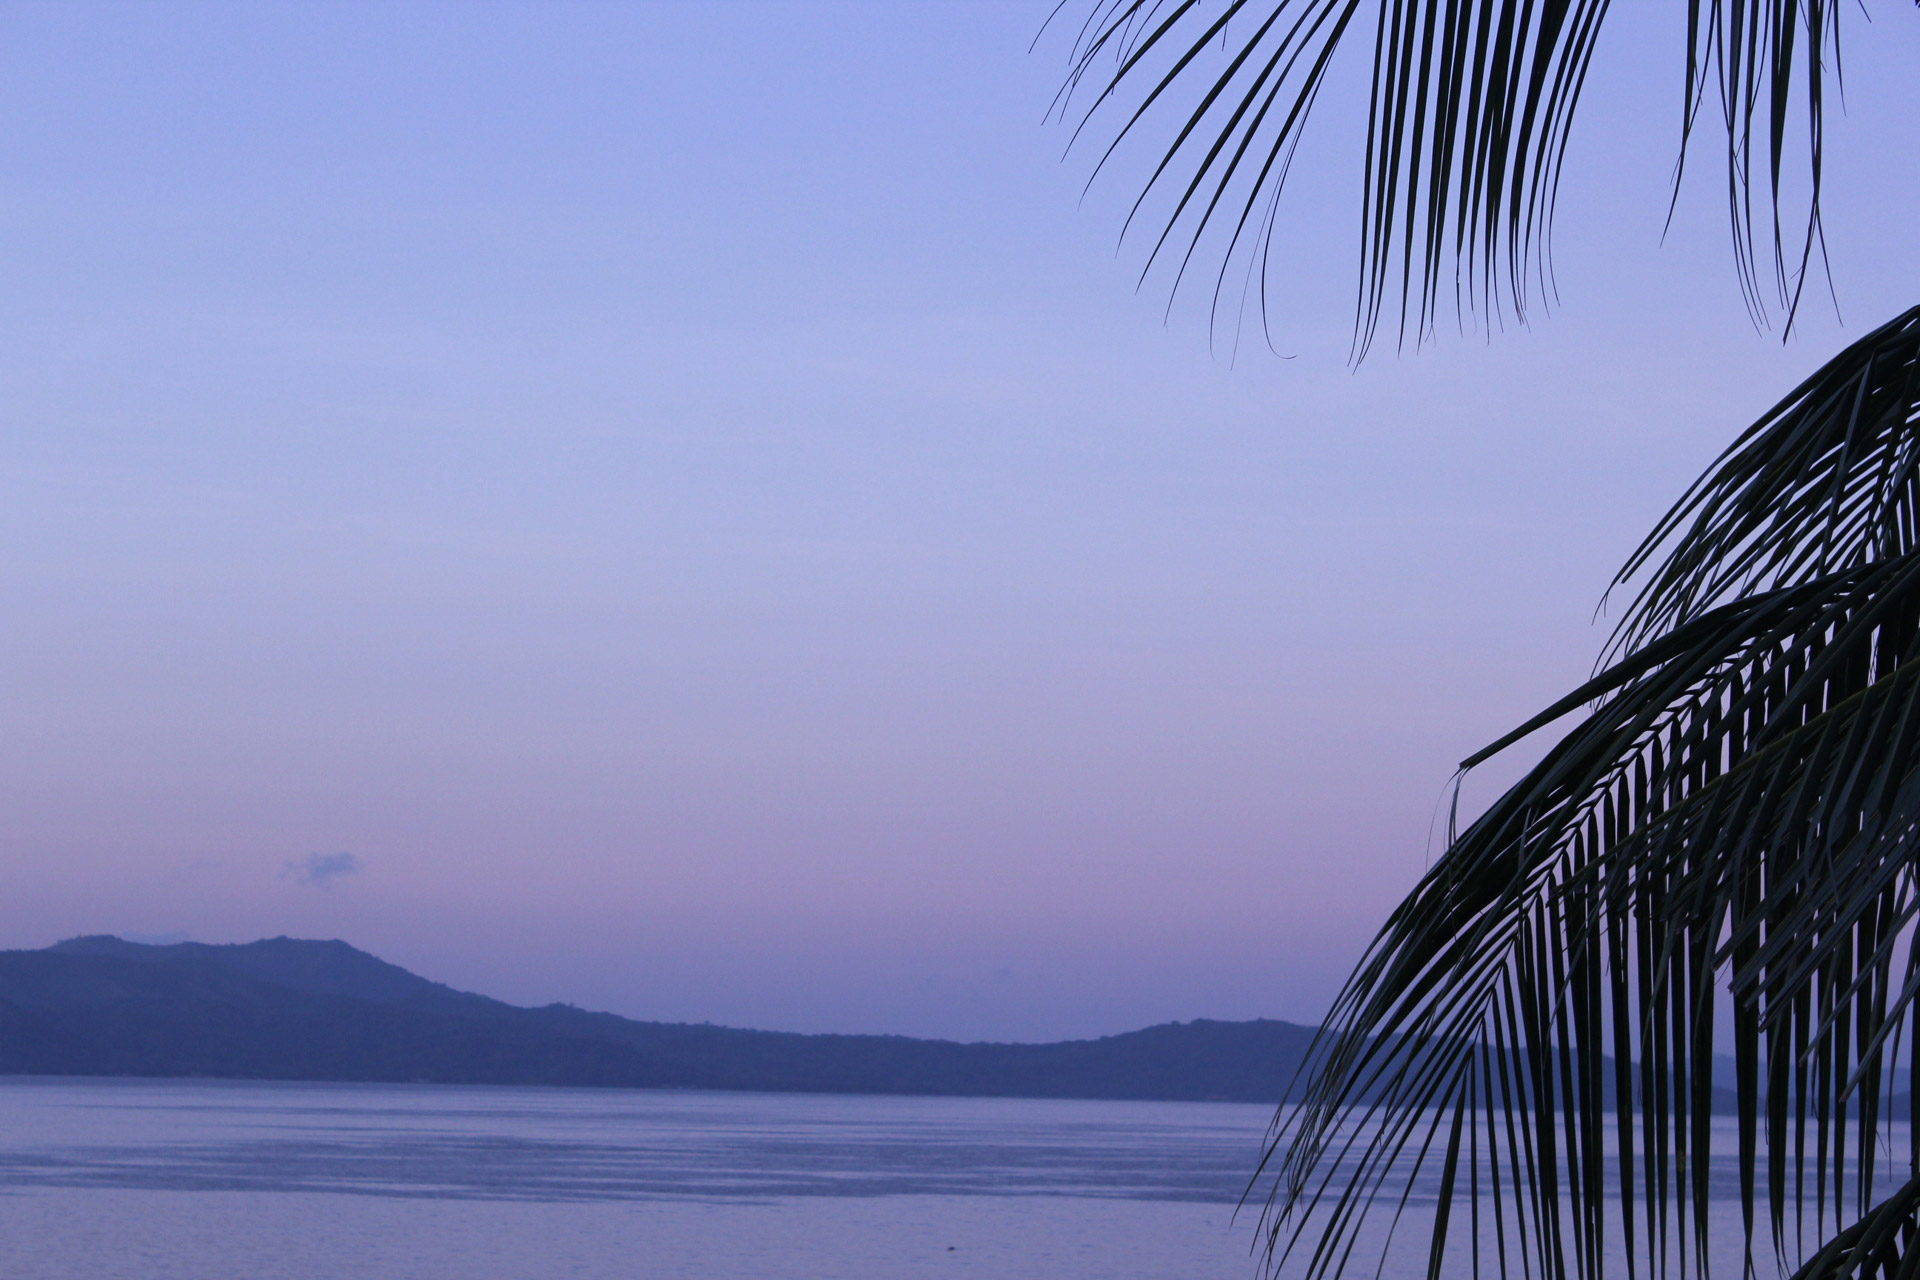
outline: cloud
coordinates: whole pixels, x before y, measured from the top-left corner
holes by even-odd
[[[302,884],[318,888],[327,888],[334,879],[358,873],[362,866],[360,860],[351,852],[311,853],[303,859],[286,863],[286,873]]]

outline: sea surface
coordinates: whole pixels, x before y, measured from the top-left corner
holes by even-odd
[[[1272,1108],[1231,1104],[931,1098],[412,1085],[0,1078],[0,1280],[653,1280],[1253,1280],[1258,1211],[1235,1211],[1261,1153]],[[1424,1280],[1430,1200],[1417,1185],[1400,1225],[1413,1246],[1355,1262],[1355,1280]],[[1713,1215],[1715,1274],[1741,1274],[1737,1205]],[[1716,1121],[1716,1197],[1733,1191],[1733,1132]],[[1471,1260],[1455,1240],[1445,1272],[1467,1276]]]
[[[206,1081],[65,1080],[0,1078],[0,1275],[9,1280],[509,1280],[659,1277],[862,1280],[950,1277],[954,1280],[1245,1280],[1255,1274],[1253,1217],[1233,1212],[1259,1154],[1271,1107],[1236,1105]]]

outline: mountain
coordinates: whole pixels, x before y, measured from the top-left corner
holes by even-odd
[[[1312,1039],[1313,1028],[1278,1021],[1173,1023],[1100,1039],[1043,1044],[960,1043],[893,1036],[807,1035],[640,1021],[558,1005],[525,1009],[435,983],[340,942],[277,938],[240,945],[149,945],[92,935],[36,951],[0,951],[0,1073],[659,1087],[778,1091],[1278,1102]]]
[[[462,994],[359,950],[342,941],[303,941],[284,937],[245,944],[209,945],[189,942],[160,946],[129,942],[108,934],[71,938],[48,949],[65,955],[102,955],[137,961],[203,960],[265,982],[312,994],[344,996],[378,1002],[391,1002],[416,996]]]

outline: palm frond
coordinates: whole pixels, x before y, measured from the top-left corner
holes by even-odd
[[[1802,384],[1740,436],[1655,528],[1615,578],[1615,588],[1645,572],[1645,583],[1616,633],[1614,650],[1631,647],[1740,592],[1784,587],[1920,548],[1920,308],[1916,306],[1862,337]]]
[[[1895,1280],[1911,1274],[1920,1255],[1914,1251],[1920,1218],[1920,1177],[1914,1177],[1850,1227],[1834,1236],[1795,1276],[1793,1280]]]
[[[1159,191],[1172,205],[1159,222],[1148,264],[1175,259],[1175,289],[1197,263],[1213,260],[1216,312],[1234,262],[1243,262],[1266,311],[1280,189],[1338,47],[1358,22],[1375,26],[1360,224],[1361,242],[1354,357],[1362,358],[1396,302],[1399,342],[1427,338],[1446,306],[1486,327],[1526,319],[1534,301],[1553,297],[1549,244],[1562,163],[1609,0],[1374,0],[1374,12],[1351,0],[1094,0],[1074,45],[1062,106],[1090,94],[1078,131],[1108,137],[1108,156],[1163,112],[1173,130],[1134,210]],[[1755,208],[1770,222],[1774,290],[1790,316],[1820,244],[1821,137],[1826,77],[1837,56],[1836,0],[1688,0],[1680,140],[1682,158],[1713,92],[1724,120],[1729,211],[1740,283],[1757,316],[1766,310]],[[1804,235],[1786,236],[1782,209],[1796,198],[1788,163],[1804,152]]]
[[[1828,1270],[1884,1258],[1897,1233],[1844,1234],[1901,1199],[1879,1199],[1902,1050],[1919,1051],[1920,956],[1912,925],[1920,900],[1920,546],[1859,531],[1907,498],[1851,499],[1808,508],[1809,529],[1838,524],[1827,559],[1808,569],[1790,531],[1775,552],[1730,514],[1700,524],[1688,497],[1668,524],[1733,531],[1676,571],[1659,623],[1582,688],[1465,763],[1468,769],[1526,733],[1590,707],[1536,767],[1465,830],[1389,920],[1336,1002],[1310,1064],[1305,1098],[1275,1132],[1265,1226],[1271,1260],[1300,1260],[1311,1280],[1335,1275],[1412,1194],[1435,1197],[1429,1272],[1437,1277],[1450,1238],[1466,1237],[1471,1264],[1550,1279],[1600,1276],[1611,1248],[1653,1271],[1707,1272],[1717,1101],[1735,1103],[1734,1171],[1747,1247]],[[1909,381],[1906,404],[1849,417],[1812,409],[1772,415],[1743,448],[1781,433],[1828,459],[1832,432],[1869,419],[1910,438],[1916,421]],[[1878,366],[1853,349],[1802,389],[1856,385],[1853,402],[1879,404]],[[1734,1047],[1733,1080],[1715,1082],[1716,1042]],[[1752,546],[1769,589],[1753,590],[1751,565],[1725,566]],[[1908,1110],[1919,1093],[1915,1053],[1904,1066]],[[1902,1176],[1920,1176],[1920,1150],[1909,1141]],[[1915,442],[1881,441],[1884,456],[1904,460]],[[1851,476],[1850,454],[1828,469]]]

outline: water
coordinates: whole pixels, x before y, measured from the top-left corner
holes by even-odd
[[[1235,1105],[199,1081],[0,1079],[0,1280],[516,1280],[698,1277],[702,1280],[1253,1280],[1255,1215],[1233,1213],[1260,1151],[1271,1108]],[[1402,1224],[1402,1250],[1387,1256],[1382,1280],[1424,1280],[1430,1188],[1417,1187]],[[1713,1215],[1715,1274],[1739,1276],[1741,1242],[1735,1205]],[[1734,1136],[1723,1120],[1716,1141],[1716,1195],[1732,1193]],[[1449,1275],[1466,1275],[1471,1263],[1457,1234],[1448,1248]],[[1377,1252],[1349,1274],[1373,1278]],[[1609,1274],[1624,1260],[1611,1242]]]
[[[236,1082],[0,1080],[0,1274],[11,1280],[244,1277],[253,1280],[506,1280],[671,1277],[837,1280],[951,1276],[952,1280],[1245,1280],[1255,1274],[1252,1219],[1233,1214],[1272,1111],[1236,1105]]]

